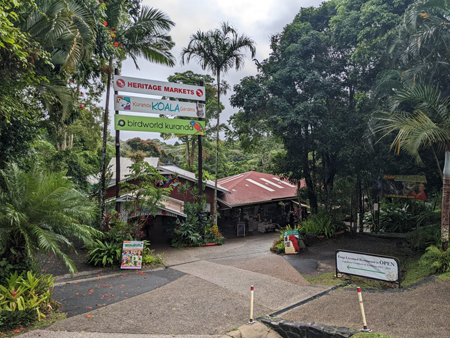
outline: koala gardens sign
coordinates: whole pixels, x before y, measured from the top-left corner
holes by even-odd
[[[115,110],[127,112],[134,112],[158,114],[182,116],[197,118],[204,118],[205,116],[203,106],[205,104],[198,103],[173,101],[130,96],[126,95],[115,95],[115,104],[114,106]]]

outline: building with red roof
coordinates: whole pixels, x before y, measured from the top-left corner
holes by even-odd
[[[230,192],[230,194],[224,194],[218,199],[221,216],[218,223],[222,227],[232,224],[236,227],[235,223],[239,221],[247,222],[247,226],[250,230],[254,229],[258,224],[258,229],[261,230],[261,223],[265,223],[265,228],[273,229],[277,225],[284,226],[293,223],[292,215],[296,213],[299,215],[302,209],[305,217],[307,205],[298,203],[297,190],[306,186],[303,180],[298,181],[297,184],[291,182],[276,175],[254,171],[248,172],[224,178],[218,180],[218,184]]]

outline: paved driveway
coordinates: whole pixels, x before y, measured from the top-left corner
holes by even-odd
[[[269,249],[278,234],[259,234],[254,236],[228,239],[225,245],[209,247],[175,249],[167,246],[154,247],[156,253],[163,253],[168,269],[161,271],[138,273],[95,281],[90,281],[62,286],[55,293],[57,297],[64,297],[65,309],[69,314],[70,318],[55,324],[49,329],[76,332],[88,332],[181,335],[221,335],[248,322],[250,307],[250,286],[255,285],[255,300],[254,317],[274,312],[301,301],[329,289],[325,287],[312,286],[281,256],[270,254]]]

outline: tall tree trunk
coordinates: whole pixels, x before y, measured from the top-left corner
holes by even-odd
[[[104,221],[105,211],[105,202],[106,180],[106,159],[107,137],[108,121],[109,109],[110,91],[111,83],[112,63],[112,59],[110,59],[109,63],[107,83],[106,99],[104,115],[103,137],[103,141],[101,157],[101,176],[100,199],[100,225],[103,225]]]
[[[192,137],[191,151],[190,158],[190,163],[193,167],[194,164],[195,158],[195,137]]]
[[[443,174],[443,187],[442,204],[441,227],[441,237],[442,247],[445,252],[448,248],[449,234],[449,225],[450,219],[449,215],[450,209],[450,142],[447,142],[446,147],[444,167]]]
[[[191,165],[190,160],[190,146],[188,137],[186,137],[186,164],[188,168]]]
[[[301,160],[301,164],[303,168],[303,172],[307,189],[307,194],[312,214],[317,214],[318,210],[318,205],[317,196],[315,188],[315,183],[312,177],[311,171],[309,166],[308,153],[306,150],[300,151]],[[305,138],[307,138],[308,129],[306,126],[305,131]],[[304,142],[305,145],[308,142]]]
[[[68,146],[71,150],[73,147],[73,136],[74,138],[73,134],[70,134],[69,139],[69,144]]]
[[[218,172],[218,160],[219,144],[219,140],[220,118],[220,73],[218,70],[217,75],[217,89],[218,87],[217,93],[218,97],[217,98],[218,107],[217,116],[216,137],[216,146],[215,167],[215,178],[214,199],[214,204],[213,206],[215,224],[217,225],[217,192],[217,188],[218,178],[217,180]]]

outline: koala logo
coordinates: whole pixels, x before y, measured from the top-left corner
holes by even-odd
[[[131,101],[130,97],[117,96],[116,101],[120,107],[120,110],[131,110]]]
[[[125,118],[122,119],[118,121],[118,125],[122,127],[125,126]]]

